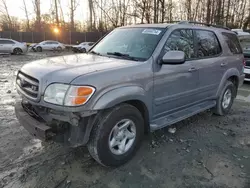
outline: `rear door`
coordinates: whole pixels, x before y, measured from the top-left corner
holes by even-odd
[[[51,41],[52,48],[55,49],[59,46],[59,43],[55,41],[53,41],[52,43]]]
[[[42,48],[45,50],[50,50],[51,46],[50,42],[48,40],[46,43],[45,41],[42,45]]]
[[[197,100],[201,101],[211,99],[215,97],[218,88],[223,75],[226,69],[225,69],[227,65],[227,58],[228,57],[222,56],[222,50],[221,45],[216,35],[213,31],[207,30],[196,29],[195,32],[195,48],[197,60],[196,59],[196,64],[199,74],[199,92],[197,96]]]
[[[233,67],[238,69],[240,73],[242,73],[243,59],[243,52],[244,49],[244,54],[247,55],[247,50],[245,49],[249,48],[250,49],[250,42],[248,45],[244,46],[243,42],[242,48],[237,36],[233,33],[223,32],[222,35],[226,43],[229,50],[228,55],[228,64],[227,68],[231,68]],[[246,59],[247,56],[245,57],[246,61],[246,65],[245,69],[250,69],[250,61]],[[250,56],[250,51],[248,52]],[[243,48],[243,50],[241,49]],[[250,35],[249,36],[250,38]]]

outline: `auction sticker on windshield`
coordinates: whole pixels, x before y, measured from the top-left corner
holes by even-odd
[[[145,29],[145,31],[144,29],[142,33],[145,34],[159,35],[161,32],[161,30],[153,29]]]

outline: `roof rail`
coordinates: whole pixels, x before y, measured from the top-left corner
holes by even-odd
[[[194,21],[179,21],[178,24],[191,24],[198,25],[202,25],[210,27],[221,28],[221,29],[232,30],[230,28],[223,26],[219,25],[215,25],[207,23],[198,22]]]

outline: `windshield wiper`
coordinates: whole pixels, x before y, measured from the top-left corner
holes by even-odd
[[[130,60],[139,61],[137,58],[133,57],[128,54],[126,54],[118,52],[107,52],[107,55],[111,55],[125,58]]]

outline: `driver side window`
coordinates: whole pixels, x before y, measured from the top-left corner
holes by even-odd
[[[187,29],[180,29],[172,32],[168,39],[163,48],[163,55],[169,51],[182,51],[185,53],[185,57],[187,60],[190,59],[195,58],[194,43],[194,39],[193,30]]]

